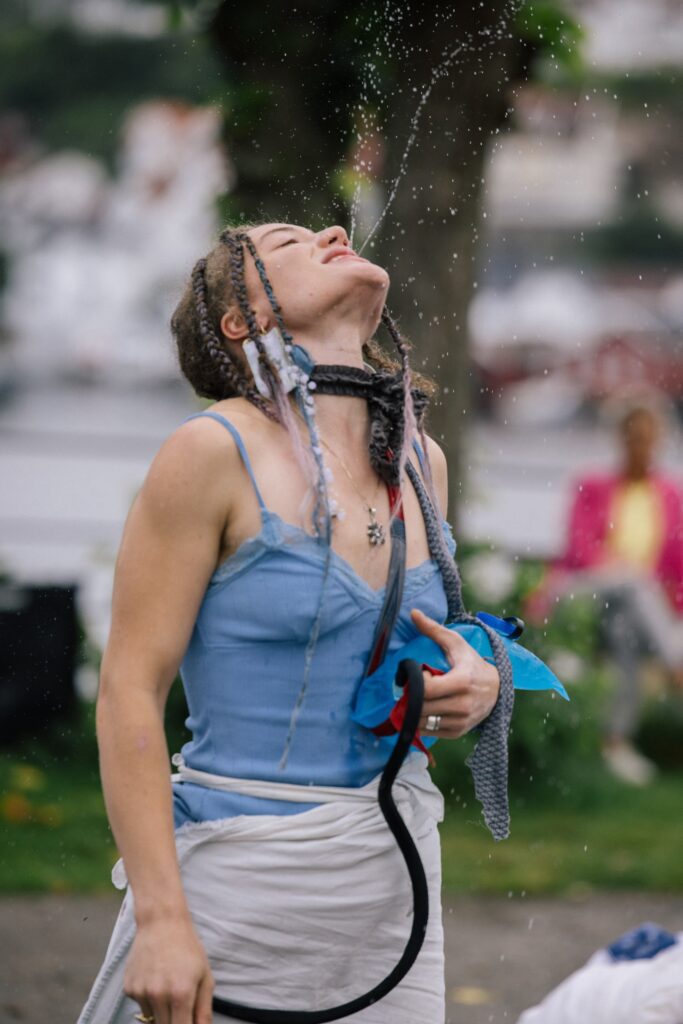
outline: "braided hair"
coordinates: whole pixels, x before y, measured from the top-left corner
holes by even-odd
[[[199,396],[216,400],[232,397],[244,397],[258,407],[271,419],[275,418],[270,406],[257,391],[245,361],[226,344],[219,325],[223,315],[233,305],[235,298],[235,286],[243,277],[243,265],[235,267],[235,256],[222,245],[217,245],[206,256],[199,259],[192,270],[189,281],[171,317],[171,330],[176,343],[178,360],[181,371]]]
[[[256,225],[224,228],[217,245],[194,265],[189,282],[171,318],[171,327],[177,346],[180,368],[198,395],[219,400],[238,396],[246,399],[287,430],[299,462],[311,486],[303,504],[314,494],[313,519],[317,536],[327,540],[322,589],[305,654],[303,680],[292,715],[280,767],[285,766],[307,688],[310,669],[320,627],[324,597],[331,563],[331,520],[334,504],[328,493],[329,470],[325,467],[316,424],[312,392],[318,380],[334,393],[361,394],[367,385],[382,392],[368,395],[371,418],[369,453],[372,465],[385,481],[399,484],[416,431],[420,434],[424,454],[425,480],[434,509],[438,509],[429,462],[422,412],[437,386],[432,380],[411,371],[408,355],[411,345],[400,333],[387,308],[380,317],[393,342],[400,361],[393,360],[374,337],[363,345],[362,354],[375,376],[353,367],[315,364],[311,376],[302,375],[294,393],[309,432],[310,447],[304,446],[294,415],[294,407],[277,374],[271,369],[245,282],[245,249],[252,258],[286,348],[291,352],[294,344],[266,271],[248,231]],[[268,399],[256,387],[249,365],[239,346],[227,344],[220,326],[223,315],[236,305],[243,316],[249,340],[255,344],[269,391]],[[434,531],[442,562],[451,558],[442,530]],[[399,511],[399,504],[392,505],[389,528]],[[413,394],[413,382],[419,390]],[[414,396],[419,402],[417,414]]]
[[[309,482],[314,485],[321,469],[311,451],[304,446],[295,422],[292,404],[271,372],[267,359],[262,359],[261,366],[271,388],[272,399],[265,398],[257,389],[249,366],[239,347],[227,343],[220,326],[223,315],[232,307],[237,306],[245,322],[249,338],[263,357],[265,352],[245,281],[245,250],[252,259],[285,343],[293,343],[264,265],[248,232],[259,224],[247,224],[237,227],[227,226],[219,234],[218,242],[210,252],[196,262],[185,290],[171,318],[171,328],[176,344],[180,369],[198,395],[216,400],[241,396],[258,408],[270,419],[284,426],[292,440],[296,456]],[[398,377],[402,385],[387,416],[372,423],[369,452],[373,465],[384,476],[382,463],[389,443],[389,432],[399,459],[394,471],[399,481],[402,477],[412,438],[419,434],[425,454],[425,480],[431,500],[438,508],[428,455],[423,416],[415,414],[412,387],[420,388],[426,400],[438,390],[434,380],[411,370],[409,359],[410,344],[401,334],[389,311],[385,307],[380,320],[391,338],[399,359],[392,358],[374,337],[363,344],[362,357],[376,373]],[[393,428],[390,432],[386,424],[393,419]]]
[[[248,297],[244,276],[244,244],[249,246],[251,257],[256,250],[247,233],[262,224],[252,223],[223,229],[217,243],[207,255],[198,260],[171,318],[171,329],[176,345],[180,370],[199,396],[216,400],[240,396],[252,401],[261,397],[255,388],[246,360],[225,342],[220,327],[221,318],[232,306],[237,305],[245,319],[250,336],[258,343],[259,334]],[[401,366],[373,337],[364,344],[362,354],[365,361],[377,371],[395,373]],[[386,310],[382,318],[400,354],[402,346],[411,347],[406,340],[399,337],[396,326]],[[436,393],[437,385],[432,379],[413,371],[413,381],[430,397]],[[256,405],[272,418],[272,409],[256,401]],[[268,280],[268,289],[281,317],[281,312]],[[237,244],[237,235],[247,236],[249,242]],[[267,281],[267,275],[262,265],[262,280]]]

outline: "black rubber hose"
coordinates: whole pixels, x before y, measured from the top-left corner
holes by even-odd
[[[412,837],[398,811],[392,795],[392,788],[399,770],[404,761],[418,727],[424,699],[424,686],[421,666],[414,659],[403,659],[398,665],[396,682],[402,689],[407,685],[407,705],[403,722],[397,741],[380,778],[378,800],[382,812],[404,858],[413,889],[413,920],[411,932],[401,957],[390,973],[369,991],[342,1005],[321,1010],[280,1010],[254,1007],[213,996],[213,1010],[217,1013],[257,1024],[322,1024],[352,1015],[380,1000],[400,982],[414,963],[423,944],[429,913],[427,880],[419,854]]]

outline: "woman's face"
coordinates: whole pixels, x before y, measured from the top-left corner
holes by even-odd
[[[634,471],[645,473],[649,470],[653,462],[662,431],[661,425],[655,415],[644,409],[638,409],[631,413],[622,424],[621,431],[623,448],[627,465]]]
[[[361,323],[368,321],[368,337],[374,333],[386,301],[390,278],[386,270],[354,253],[344,227],[333,226],[317,232],[300,226],[276,223],[257,226],[249,231],[283,314],[284,322],[292,332],[303,331],[317,323],[329,324],[329,318],[337,316]],[[272,311],[251,255],[245,251],[245,279],[249,295],[260,322],[273,325]]]

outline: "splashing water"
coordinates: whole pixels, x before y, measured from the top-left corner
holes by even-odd
[[[386,101],[382,88],[381,66],[388,56],[397,51],[397,42],[392,36],[393,30],[399,26],[405,12],[404,6],[392,10],[392,0],[386,0],[381,12],[370,12],[369,19],[364,27],[364,32],[371,35],[373,42],[372,48],[363,64],[360,82],[360,95],[353,114],[356,143],[361,151],[368,137],[377,131],[377,121]],[[355,157],[353,165],[355,181],[350,213],[350,239],[352,246],[357,226],[363,187],[371,183],[367,162]],[[363,45],[360,39],[355,38],[356,48],[361,51]],[[373,108],[377,116],[372,115]]]
[[[494,46],[508,30],[511,21],[516,15],[522,5],[522,0],[513,0],[495,28],[481,28],[474,33],[470,32],[455,47],[444,51],[441,61],[431,70],[428,84],[423,89],[409,126],[409,133],[396,176],[393,181],[384,207],[358,250],[361,255],[367,244],[372,240],[383,223],[393,203],[400,184],[407,172],[408,158],[417,138],[418,130],[423,113],[435,86],[440,79],[447,76],[451,69],[458,64],[457,58],[465,52],[482,50]],[[369,61],[365,67],[361,88],[361,102],[358,108],[361,120],[367,125],[367,120],[363,113],[363,105],[367,104],[369,87],[373,85],[379,97],[379,79],[372,80],[377,67]],[[354,166],[357,176],[350,216],[350,239],[353,246],[362,181],[359,167]],[[403,13],[395,10],[392,15],[391,0],[386,1],[383,16],[389,22],[399,22]],[[388,31],[383,36],[388,48],[392,48]],[[453,7],[445,13],[444,24],[453,14]],[[383,102],[381,97],[377,105],[380,110]]]

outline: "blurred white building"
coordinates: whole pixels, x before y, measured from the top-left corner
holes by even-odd
[[[584,32],[580,55],[590,70],[582,87],[535,82],[516,90],[511,131],[493,137],[489,148],[484,190],[487,259],[470,310],[469,325],[473,354],[482,374],[482,394],[488,394],[487,409],[507,424],[568,422],[585,401],[597,397],[611,379],[617,388],[639,374],[683,403],[683,323],[680,294],[683,271],[666,260],[640,267],[634,258],[619,270],[599,260],[585,242],[624,223],[651,225],[651,232],[683,226],[682,120],[667,98],[660,103],[621,103],[619,75],[625,83],[631,74],[650,74],[652,80],[683,64],[683,4],[660,0],[645,4],[613,0],[569,0],[570,11]]]
[[[665,66],[680,66],[683,56],[683,5],[678,0],[573,0],[572,4],[586,35],[584,54],[586,62],[591,66],[618,71],[648,69]]]

